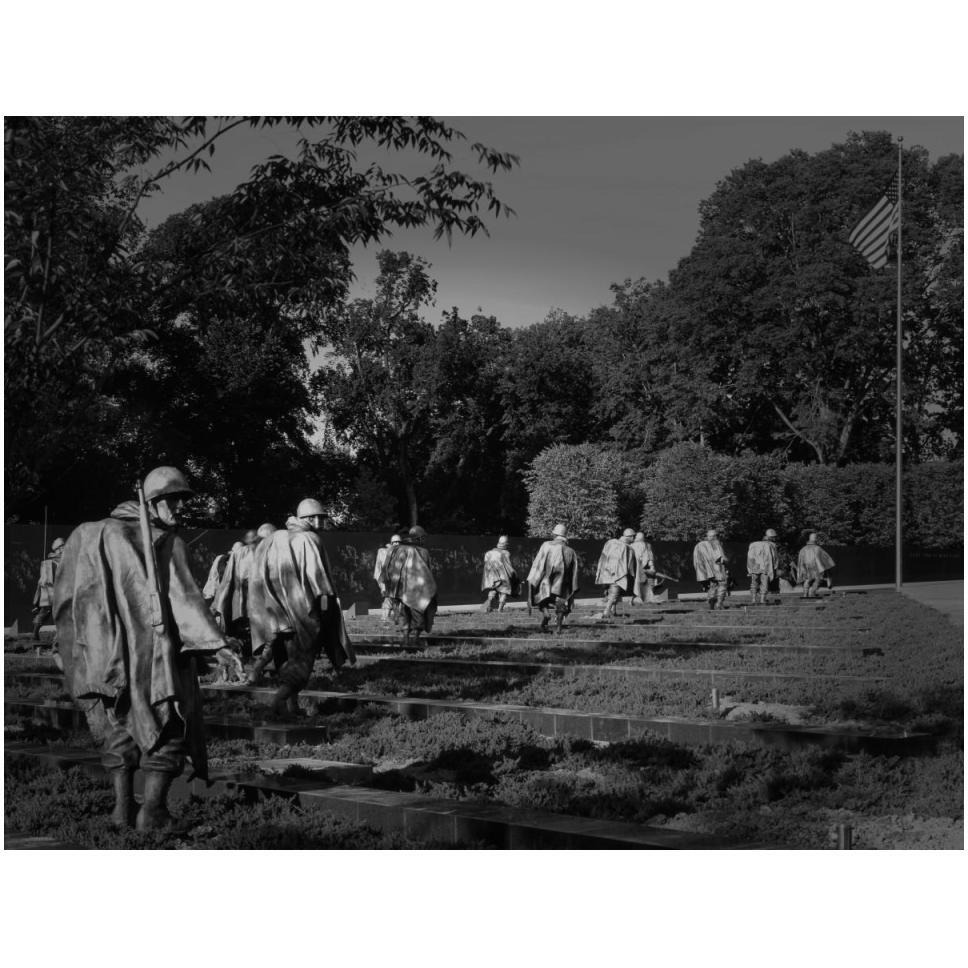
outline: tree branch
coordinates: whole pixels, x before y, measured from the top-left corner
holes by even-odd
[[[824,464],[825,462],[823,451],[817,444],[806,436],[801,430],[797,429],[784,413],[775,401],[771,399],[771,404],[776,412],[784,423],[796,437],[800,438],[812,448],[817,455],[819,464]]]
[[[216,131],[211,137],[207,139],[196,149],[180,161],[169,163],[153,176],[142,183],[134,200],[122,218],[119,229],[120,238],[129,224],[140,202],[146,195],[149,188],[189,164],[200,154],[226,133],[236,127],[250,121],[250,117],[241,117]]]

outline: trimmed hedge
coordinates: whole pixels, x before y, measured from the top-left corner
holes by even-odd
[[[523,475],[529,494],[528,535],[547,538],[557,523],[564,523],[571,538],[602,538],[614,536],[620,528],[618,509],[618,483],[623,479],[624,468],[621,456],[595,444],[559,445],[546,448],[533,461]]]
[[[788,480],[784,477],[784,465],[776,455],[755,455],[727,457],[695,444],[680,444],[661,454],[645,472],[643,481],[644,499],[641,522],[643,530],[655,540],[695,540],[703,536],[707,528],[717,528],[722,536],[760,534],[767,526],[787,530],[785,525],[790,516],[792,502]]]
[[[817,529],[831,545],[889,547],[894,544],[894,466],[889,464],[856,464],[840,467],[823,465],[783,464],[776,455],[722,456],[696,444],[681,444],[662,453],[644,473],[642,527],[657,540],[694,540],[709,527],[716,527],[726,536],[752,536],[771,526],[788,535]],[[963,469],[962,462],[933,462],[904,469],[904,536],[906,544],[924,549],[951,549],[964,544]]]

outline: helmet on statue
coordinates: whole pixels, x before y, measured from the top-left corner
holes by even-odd
[[[313,516],[325,516],[325,510],[318,500],[310,498],[306,498],[300,502],[297,509],[296,516],[301,519]]]
[[[189,497],[194,494],[181,470],[172,466],[161,466],[154,469],[145,477],[143,487],[146,501],[155,501],[167,496],[178,495]]]

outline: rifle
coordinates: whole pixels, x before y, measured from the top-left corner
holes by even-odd
[[[678,583],[679,579],[670,576],[656,571],[649,575],[647,572],[647,577],[653,577],[666,582]]]
[[[156,551],[151,535],[148,509],[141,480],[136,483],[139,508],[139,520],[149,588],[149,597],[152,631],[156,640],[161,640],[166,648],[174,648],[168,628],[166,614],[162,606],[162,592],[160,584]],[[188,743],[193,767],[192,780],[197,776],[208,781],[206,748],[203,724],[197,702],[193,699],[191,712],[187,711]],[[195,656],[190,656],[188,670],[191,677],[191,687],[197,694],[197,662]]]
[[[527,601],[528,615],[531,616],[533,608],[533,587],[529,581],[527,581]]]

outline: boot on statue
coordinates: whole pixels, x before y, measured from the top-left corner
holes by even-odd
[[[133,793],[133,772],[129,769],[124,768],[111,770],[110,774],[115,797],[115,805],[110,817],[110,824],[117,829],[134,827],[138,808]]]
[[[172,819],[167,806],[167,795],[174,779],[172,774],[153,771],[145,771],[144,802],[137,816],[136,829],[140,831],[149,831],[163,829],[172,825]]]

